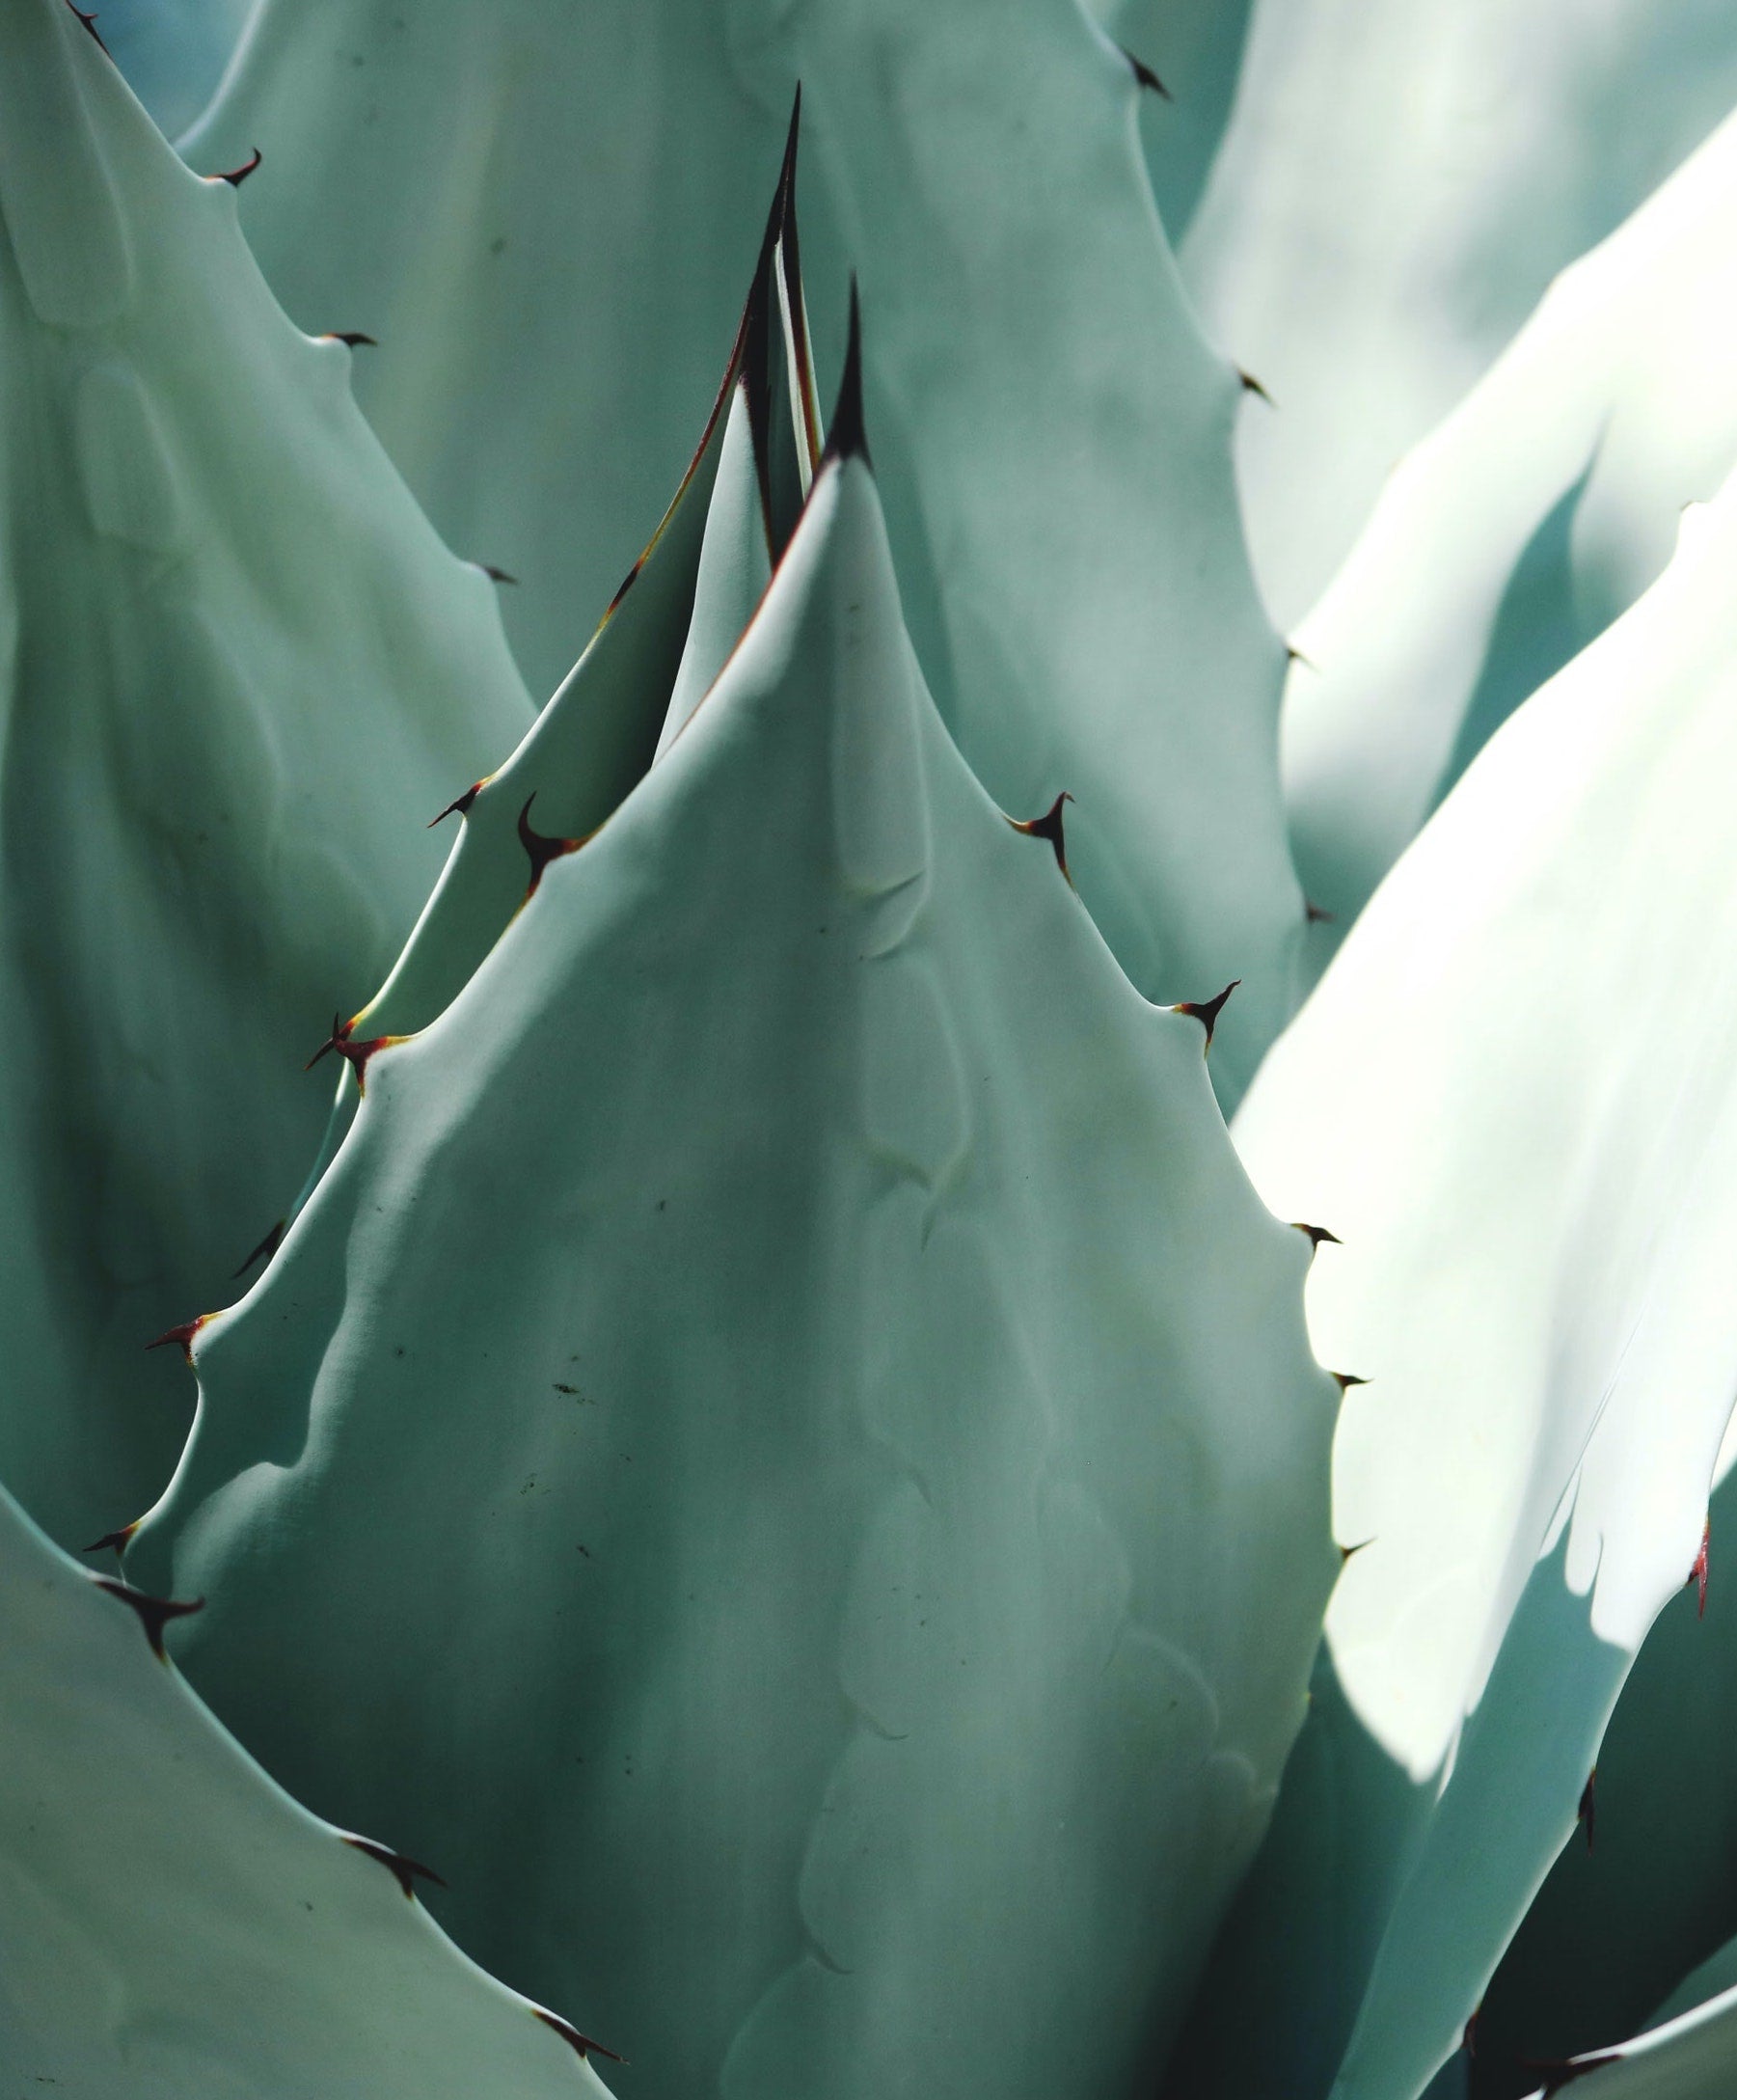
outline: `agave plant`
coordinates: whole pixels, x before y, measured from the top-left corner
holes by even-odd
[[[699,6],[196,4],[91,21],[56,0],[7,0],[0,24],[0,324],[9,351],[0,1136],[9,1385],[0,1419],[0,2066],[6,2088],[155,2100],[603,2091],[646,2099],[1494,2100],[1561,2088],[1713,2100],[1737,2083],[1733,1610],[1718,1573],[1737,1352],[1726,1277],[1737,1235],[1732,694],[1727,125],[1642,201],[1737,93],[1728,25],[1622,18],[1660,89],[1604,178],[1562,177],[1535,239],[1492,231],[1474,184],[1433,196],[1428,267],[1479,252],[1481,293],[1403,344],[1368,242],[1341,265],[1385,385],[1331,487],[1274,489],[1259,461],[1321,452],[1346,411],[1307,340],[1255,327],[1295,297],[1284,225],[1343,208],[1310,125],[1341,126],[1343,171],[1394,160],[1369,92],[1312,107],[1341,47],[1333,10],[868,0]],[[1369,523],[1289,645],[1261,610],[1232,459],[1242,419],[1256,545],[1281,600]],[[1604,93],[1563,64],[1530,85],[1513,165]],[[1438,62],[1389,0],[1367,66],[1414,101]],[[1452,38],[1453,93],[1478,107],[1511,63],[1494,37]],[[1567,0],[1523,0],[1511,49],[1568,50]],[[1359,460],[1394,435],[1424,440],[1376,504]]]

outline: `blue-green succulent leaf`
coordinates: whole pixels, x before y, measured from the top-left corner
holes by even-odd
[[[906,635],[857,417],[844,412],[801,522],[729,664],[658,762],[589,841],[538,863],[534,893],[436,1020],[372,1053],[354,1128],[258,1288],[193,1339],[201,1412],[179,1474],[126,1558],[137,1580],[195,1584],[210,1602],[183,1642],[194,1679],[286,1782],[411,1853],[437,1841],[452,1888],[435,1903],[471,1949],[522,1987],[582,2000],[648,2094],[796,2100],[925,2087],[967,2100],[1050,2094],[1061,2059],[1080,2091],[1123,2093],[1155,2072],[1218,1915],[1255,1847],[1293,1732],[1336,1555],[1325,1533],[1325,1461],[1338,1395],[1306,1353],[1299,1298],[1309,1241],[1261,1211],[1226,1141],[1193,1018],[1152,1009],[1122,976],[1063,875],[1060,832],[1024,837],[984,795],[936,717]]]
[[[1284,659],[1248,575],[1229,456],[1239,377],[1200,337],[1164,241],[1139,149],[1139,86],[1126,57],[1069,0],[810,9],[670,0],[507,0],[482,11],[449,0],[409,9],[267,0],[236,71],[185,150],[199,168],[224,168],[260,144],[271,176],[249,183],[244,216],[276,287],[297,315],[340,312],[380,341],[357,382],[384,441],[443,529],[523,579],[504,614],[531,681],[546,691],[570,660],[574,606],[603,602],[679,472],[752,255],[748,238],[797,78],[803,82],[805,249],[838,309],[847,266],[862,279],[879,463],[918,659],[967,760],[1005,808],[1032,815],[1069,791],[1074,877],[1122,966],[1148,997],[1181,1001],[1242,979],[1216,1048],[1214,1082],[1233,1101],[1289,1011],[1303,906],[1289,864],[1276,775],[1275,720]]]
[[[486,1977],[447,1940],[412,1894],[430,1885],[427,1867],[321,1822],[281,1790],[216,1724],[163,1655],[187,1609],[81,1569],[59,1552],[0,1489],[0,2074],[9,2092],[51,2091],[71,2100],[241,2100],[250,2095],[317,2095],[319,2100],[472,2100],[483,2092],[524,2100],[604,2099],[605,2089],[575,2045],[588,2037]]]
[[[1329,1220],[1344,1244],[1321,1248],[1308,1294],[1316,1350],[1370,1381],[1349,1394],[1335,1447],[1335,1528],[1354,1553],[1328,1614],[1329,1653],[1340,1689],[1287,1825],[1331,1818],[1347,1881],[1273,1887],[1281,1907],[1323,1901],[1333,1924],[1294,1934],[1295,1970],[1274,2011],[1331,2000],[1355,2013],[1333,2089],[1343,2100],[1409,2100],[1447,2056],[1576,1814],[1610,1709],[1649,1623],[1695,1567],[1737,1373],[1728,1292],[1736,1184],[1737,894],[1721,786],[1737,755],[1728,577],[1737,538],[1737,489],[1714,504],[1688,513],[1677,557],[1653,589],[1500,730],[1385,883],[1250,1094],[1236,1134],[1258,1186],[1281,1212]]]
[[[231,1272],[291,1200],[319,1136],[324,1089],[299,1073],[322,1016],[364,997],[403,940],[447,848],[422,829],[429,811],[518,735],[530,715],[484,575],[441,546],[349,397],[350,347],[301,336],[277,307],[238,233],[233,185],[195,177],[166,146],[96,42],[62,0],[14,0],[0,18],[0,353],[8,376],[0,423],[0,1353],[32,1374],[0,1403],[0,1475],[51,1534],[71,1545],[133,1517],[162,1487],[183,1427],[181,1383],[170,1358],[139,1359],[152,1334],[227,1295]]]
[[[1242,419],[1237,459],[1257,573],[1275,617],[1289,629],[1316,603],[1364,525],[1392,465],[1447,415],[1516,332],[1558,273],[1619,226],[1737,103],[1737,14],[1721,0],[1397,0],[1349,8],[1336,0],[1257,0],[1234,113],[1181,253],[1187,280],[1214,338],[1267,385],[1278,410]]]
[[[1562,274],[1508,349],[1451,417],[1397,467],[1347,562],[1295,637],[1304,656],[1290,669],[1284,713],[1284,768],[1292,836],[1307,894],[1335,914],[1311,935],[1320,962],[1457,775],[1506,715],[1632,602],[1667,564],[1684,504],[1713,496],[1737,453],[1737,411],[1727,380],[1737,349],[1737,278],[1728,234],[1737,204],[1737,119],[1727,122],[1615,234]]]

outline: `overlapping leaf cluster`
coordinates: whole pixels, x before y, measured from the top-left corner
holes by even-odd
[[[1725,30],[1620,20],[1664,87],[1610,172],[1561,170],[1530,243],[1492,233],[1471,186],[1434,190],[1437,143],[1300,88],[1344,64],[1334,11],[837,0],[817,6],[261,5],[179,158],[63,0],[13,0],[0,20],[0,344],[5,345],[0,790],[0,1336],[14,1370],[0,1416],[0,2073],[84,2095],[555,2093],[875,2100],[893,2094],[1498,2099],[1558,2086],[1713,2100],[1737,2059],[1724,1717],[1737,1684],[1716,1559],[1737,1349],[1726,1306],[1735,1187],[1731,608],[1725,131],[1557,284],[1506,353],[1398,474],[1290,654],[1259,608],[1232,473],[1236,406],[1268,391],[1200,334],[1158,209],[1217,325],[1275,386],[1245,426],[1257,549],[1284,599],[1348,536],[1371,443],[1419,435],[1575,247],[1607,232],[1722,106]],[[1372,168],[1395,201],[1343,267],[1382,395],[1313,499],[1266,470],[1331,445],[1357,357],[1321,361],[1293,274]],[[171,117],[223,68],[233,8],[107,22],[139,89]],[[1437,25],[1433,59],[1397,0],[1361,54],[1477,107],[1508,61],[1486,24]],[[1409,224],[1424,278],[1476,253],[1493,305],[1423,338],[1366,259]],[[1536,165],[1600,80],[1545,68],[1501,164]],[[1513,48],[1568,49],[1570,1],[1527,0]]]

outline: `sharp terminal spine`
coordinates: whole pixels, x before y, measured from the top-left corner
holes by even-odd
[[[841,461],[856,456],[873,472],[873,463],[866,439],[862,394],[860,300],[855,273],[851,278],[847,346],[838,395],[822,459]]]

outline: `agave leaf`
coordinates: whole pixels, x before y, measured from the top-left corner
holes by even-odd
[[[1449,419],[1397,468],[1347,562],[1296,636],[1304,658],[1292,667],[1284,714],[1284,767],[1292,835],[1307,894],[1336,915],[1312,936],[1320,961],[1472,755],[1510,710],[1638,596],[1668,561],[1683,504],[1713,496],[1737,453],[1737,415],[1727,379],[1737,348],[1737,276],[1728,232],[1737,205],[1737,118],[1726,123],[1615,235],[1561,275],[1509,348]]]
[[[1331,1660],[1344,1696],[1300,1814],[1335,1815],[1355,1883],[1332,1907],[1363,1923],[1320,1935],[1328,1967],[1346,1947],[1356,1975],[1322,1991],[1357,2009],[1334,2090],[1347,2100],[1407,2100],[1448,2055],[1576,1813],[1609,1711],[1649,1623],[1695,1565],[1737,1373],[1726,1281],[1737,1224],[1737,1102],[1729,1083],[1737,1043],[1737,886],[1718,799],[1736,738],[1728,574],[1737,536],[1737,487],[1689,516],[1677,557],[1655,587],[1500,730],[1381,888],[1259,1081],[1238,1123],[1238,1145],[1265,1197],[1283,1212],[1329,1219],[1344,1245],[1322,1247],[1309,1289],[1316,1350],[1371,1381],[1350,1394],[1335,1449],[1335,1526],[1354,1554],[1327,1617]],[[1340,1741],[1365,1731],[1394,1777],[1372,1786]]]
[[[1213,1923],[1256,1843],[1291,1736],[1335,1556],[1325,1534],[1325,1457],[1337,1395],[1305,1352],[1298,1294],[1308,1242],[1260,1211],[1223,1134],[1194,1019],[1151,1009],[1122,977],[1058,867],[1060,842],[1021,835],[986,798],[935,716],[902,623],[879,505],[847,392],[829,458],[748,632],[664,755],[589,842],[548,860],[525,908],[436,1021],[373,1056],[352,1132],[258,1288],[194,1340],[201,1414],[176,1483],[127,1556],[139,1576],[205,1590],[192,1669],[231,1723],[312,1799],[412,1851],[438,1836],[453,1887],[441,1915],[524,1988],[583,1980],[587,2017],[625,2049],[647,2094],[1048,2093],[1062,2053],[1080,2092],[1124,2093],[1155,2069]]]
[[[1737,2081],[1737,1990],[1729,1990],[1613,2049],[1577,2057],[1549,2067],[1537,2093],[1544,2100],[1569,2086],[1588,2100],[1724,2100]]]
[[[159,128],[172,137],[193,121],[214,94],[255,0],[103,0],[98,11],[86,10],[93,28]]]
[[[12,2090],[50,2090],[82,2100],[123,2091],[129,2100],[316,2093],[324,2100],[466,2100],[483,2091],[534,2100],[606,2091],[561,2029],[467,1961],[410,1896],[427,1871],[319,1821],[280,1789],[220,1728],[161,1655],[156,1600],[92,1577],[62,1555],[0,1489],[0,2066]]]
[[[1423,438],[1481,375],[1561,270],[1620,225],[1737,103],[1737,16],[1719,0],[1386,0],[1382,6],[1344,8],[1339,0],[1263,0],[1255,8],[1235,111],[1183,250],[1184,270],[1209,330],[1270,389],[1279,413],[1246,417],[1239,433],[1239,470],[1256,569],[1276,618],[1293,625],[1320,595],[1365,523],[1393,461]]]
[[[319,1133],[323,1089],[299,1076],[317,1016],[377,982],[437,874],[445,843],[422,829],[431,807],[520,733],[529,707],[505,648],[489,581],[439,544],[349,399],[350,348],[299,335],[278,309],[238,234],[233,186],[193,177],[164,143],[98,46],[61,0],[16,0],[0,24],[0,348],[6,367],[3,491],[11,525],[0,581],[0,1350],[34,1376],[0,1407],[0,1473],[49,1532],[73,1544],[135,1515],[165,1481],[185,1421],[176,1373],[158,1357],[140,1377],[140,1346],[189,1309],[220,1301],[231,1274],[295,1190]]]
[[[1706,1970],[1737,1928],[1729,1864],[1737,1835],[1737,1788],[1732,1786],[1730,1745],[1737,1727],[1737,1603],[1727,1579],[1728,1547],[1737,1520],[1737,1479],[1724,1470],[1732,1454],[1728,1440],[1711,1511],[1704,1594],[1698,1576],[1661,1612],[1629,1677],[1597,1754],[1596,1844],[1569,1843],[1560,1855],[1485,1995],[1478,2029],[1479,2068],[1493,2074],[1523,2059],[1561,2059],[1619,2043],[1640,2029],[1656,2026],[1737,1982],[1737,1970]],[[1524,2089],[1516,2074],[1506,2090]]]
[[[1233,1100],[1288,1011],[1303,906],[1289,861],[1276,778],[1274,721],[1284,658],[1251,586],[1229,465],[1238,375],[1200,339],[1163,238],[1139,151],[1139,87],[1127,59],[1067,0],[822,9],[511,0],[483,11],[449,0],[394,12],[352,0],[314,11],[268,0],[225,92],[184,149],[204,169],[262,145],[272,177],[248,187],[247,225],[291,312],[349,314],[381,343],[358,382],[387,447],[455,542],[488,549],[523,582],[505,611],[522,662],[546,690],[568,661],[573,604],[602,603],[686,456],[692,414],[735,309],[757,182],[800,75],[805,96],[810,245],[835,287],[854,265],[870,316],[878,449],[918,658],[968,761],[1005,808],[1035,813],[1071,791],[1074,878],[1123,967],[1149,997],[1186,1000],[1241,978],[1214,1062],[1222,1097]]]
[[[1085,0],[1086,10],[1102,28],[1147,69],[1150,97],[1140,128],[1156,203],[1173,248],[1181,242],[1197,206],[1234,104],[1253,0]]]

